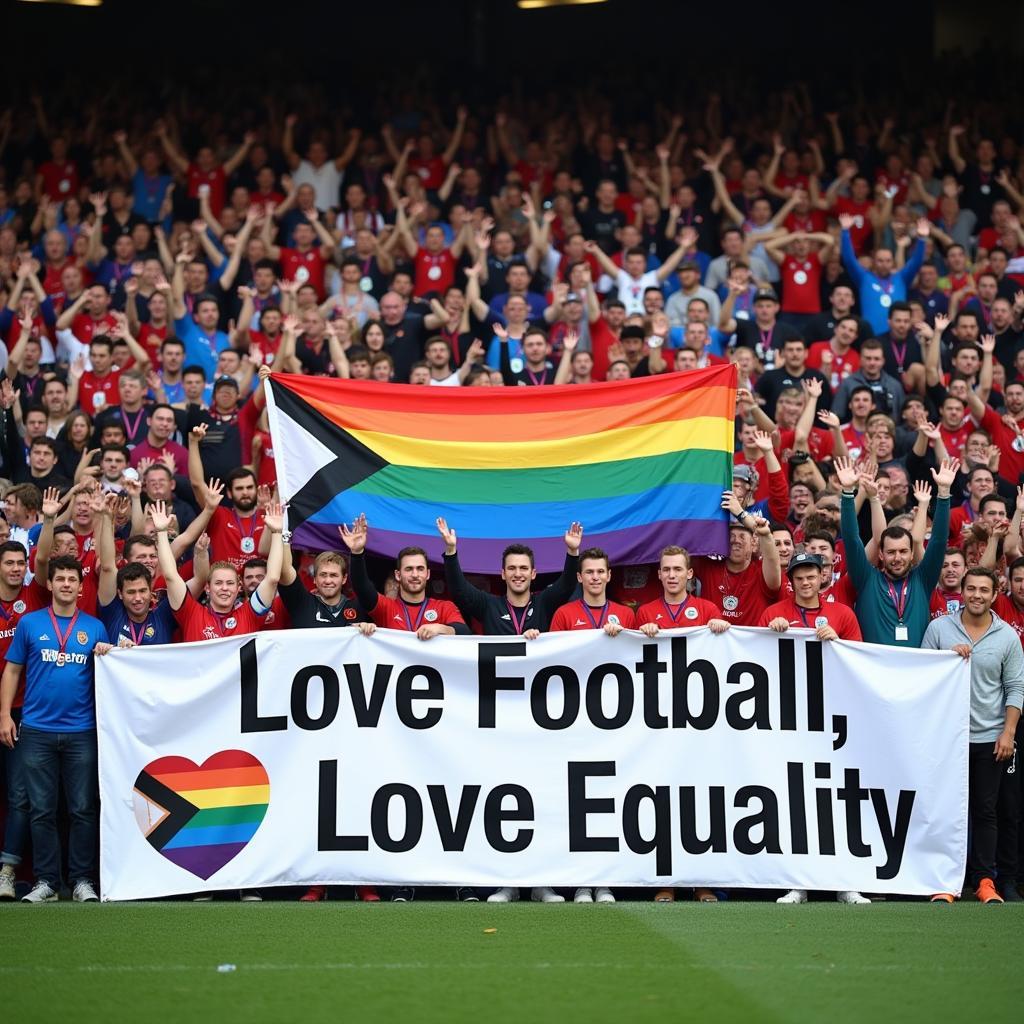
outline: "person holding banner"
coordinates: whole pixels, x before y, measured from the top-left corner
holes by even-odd
[[[689,593],[688,586],[693,577],[689,554],[684,547],[669,545],[660,552],[658,574],[663,590],[661,597],[641,606],[637,611],[636,618],[639,630],[652,639],[663,629],[706,626],[715,634],[725,633],[730,624],[719,616],[715,604]],[[695,887],[693,899],[703,903],[718,902],[718,898],[709,887]],[[674,888],[662,888],[655,894],[654,901],[661,903],[675,902],[676,894]]]
[[[938,488],[931,537],[923,558],[917,566],[913,564],[913,536],[905,527],[891,526],[882,532],[880,550],[881,570],[868,560],[860,535],[854,503],[856,487],[861,475],[849,458],[836,458],[835,471],[842,488],[841,526],[849,577],[858,594],[856,610],[865,642],[919,648],[930,619],[931,597],[940,577],[947,544],[950,509],[950,489],[959,470],[959,460],[944,459],[938,471],[930,470]]]
[[[636,613],[637,625],[641,632],[652,638],[662,629],[708,626],[712,633],[720,634],[729,628],[729,623],[718,615],[718,608],[711,602],[689,593],[688,586],[693,577],[689,554],[685,548],[673,544],[664,548],[660,554],[658,576],[663,588],[662,596],[641,606]]]
[[[200,605],[191,594],[179,573],[168,535],[170,519],[164,502],[154,502],[149,506],[156,533],[160,569],[166,584],[168,602],[181,629],[183,642],[189,642],[257,632],[273,602],[281,573],[283,553],[281,537],[283,525],[282,506],[271,504],[267,508],[263,525],[273,534],[266,576],[248,600],[237,604],[242,591],[240,577],[231,561],[216,561],[211,566],[207,588],[209,606]]]
[[[394,573],[399,589],[398,598],[391,598],[377,592],[368,575],[364,555],[369,527],[364,515],[359,515],[350,528],[344,524],[338,529],[351,554],[351,580],[360,606],[378,627],[397,629],[414,633],[421,640],[428,640],[438,635],[469,634],[469,630],[456,606],[450,601],[425,596],[430,574],[426,553],[420,548],[404,548],[397,555]]]
[[[625,629],[636,629],[636,622],[633,609],[609,600],[607,590],[611,577],[608,555],[601,548],[588,548],[580,553],[578,580],[582,586],[583,598],[558,608],[552,621],[551,631],[600,630],[614,638]],[[593,890],[588,887],[577,888],[574,897],[575,903],[615,903],[615,896],[607,886],[600,886]],[[554,899],[542,899],[546,902],[554,902]]]
[[[1015,736],[1024,702],[1024,653],[1015,631],[992,611],[1000,581],[994,570],[977,566],[967,569],[963,582],[963,605],[959,612],[936,618],[929,623],[921,645],[924,649],[953,650],[969,661],[971,678],[968,795],[971,835],[968,856],[968,882],[974,887],[978,901],[985,903],[1021,902],[1016,888],[1018,865],[1018,837],[1020,802]],[[953,902],[951,893],[933,895],[932,902]]]
[[[827,641],[839,639],[861,641],[862,635],[857,619],[852,609],[841,603],[823,601],[820,592],[824,562],[820,555],[804,551],[794,555],[787,569],[793,595],[768,607],[762,615],[758,625],[780,633],[785,632],[791,627],[813,629],[818,640]]]
[[[536,576],[533,550],[524,544],[511,544],[503,550],[501,577],[507,586],[504,598],[489,594],[469,584],[462,572],[457,553],[457,537],[444,518],[437,518],[437,528],[445,544],[444,564],[447,584],[456,604],[479,622],[485,635],[521,635],[530,640],[549,629],[554,611],[571,598],[576,586],[583,529],[580,523],[572,522],[564,537],[567,554],[562,574],[557,580],[538,594],[532,594],[530,587]]]
[[[607,589],[612,577],[608,555],[601,548],[587,548],[580,553],[577,580],[582,585],[583,597],[559,607],[552,620],[551,632],[587,629],[602,630],[609,636],[616,636],[624,629],[636,629],[635,615],[631,608],[610,600],[607,595]]]
[[[74,902],[96,902],[98,824],[97,755],[93,655],[105,655],[111,648],[101,621],[78,610],[77,601],[82,589],[83,565],[72,557],[58,556],[48,562],[48,585],[53,597],[50,607],[26,614],[17,625],[0,684],[0,742],[10,749],[19,743],[29,802],[35,885],[22,902],[37,904],[57,901],[61,874],[61,855],[57,819],[58,797],[62,782],[70,820],[68,867]],[[11,714],[23,666],[25,670],[25,688],[20,731]]]

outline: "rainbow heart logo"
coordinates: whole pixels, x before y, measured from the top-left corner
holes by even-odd
[[[135,781],[133,803],[137,823],[150,845],[171,862],[205,880],[238,855],[255,835],[267,811],[270,791],[269,777],[261,762],[247,751],[225,750],[212,755],[200,765],[185,757],[167,756],[156,759],[144,767]]]

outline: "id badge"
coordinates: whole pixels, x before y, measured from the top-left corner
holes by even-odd
[[[895,627],[895,641],[908,641],[909,637],[908,628],[904,625],[900,624]]]

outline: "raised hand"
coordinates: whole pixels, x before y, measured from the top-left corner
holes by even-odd
[[[723,491],[721,502],[721,508],[734,516],[738,516],[743,510],[743,506],[732,490]]]
[[[937,487],[938,497],[948,497],[952,485],[955,480],[960,468],[960,461],[955,458],[943,460],[938,471],[932,469],[931,474]]]
[[[154,527],[158,532],[167,531],[171,524],[172,517],[168,514],[165,502],[161,501],[153,501],[147,507],[147,511],[153,521]]]
[[[351,529],[345,524],[339,525],[339,534],[352,555],[362,554],[365,549],[367,541],[368,527],[365,515],[361,514],[354,520]]]
[[[841,229],[847,231],[851,230],[855,222],[853,215],[846,213],[841,213],[838,218]]]
[[[832,410],[820,410],[817,415],[819,421],[831,430],[838,429],[841,425],[839,418]]]
[[[914,482],[913,493],[915,501],[918,505],[929,505],[931,501],[933,490],[931,485],[921,479]]]
[[[445,543],[445,553],[449,555],[455,554],[457,547],[457,536],[455,530],[450,528],[444,518],[439,517],[435,520],[438,531]]]
[[[850,491],[854,490],[858,480],[858,470],[849,458],[841,457],[837,457],[834,461],[834,469],[841,486],[845,490]]]
[[[563,352],[571,356],[580,341],[578,332],[569,328],[563,338]]]
[[[577,521],[574,521],[564,535],[564,539],[567,550],[571,555],[577,555],[581,547],[583,535],[583,525]]]
[[[264,512],[264,521],[266,528],[275,533],[283,532],[285,508],[280,503],[272,502],[266,508]]]
[[[771,437],[767,432],[759,430],[755,432],[754,439],[755,446],[761,451],[766,453],[773,450],[773,443]]]
[[[817,400],[821,396],[823,389],[823,385],[821,380],[815,377],[809,377],[802,380],[801,384],[804,390],[810,399]]]
[[[207,432],[209,426],[205,423],[200,423],[193,427],[190,433],[190,441],[194,441],[196,443],[200,443],[205,439]]]
[[[858,481],[859,485],[865,492],[869,500],[873,500],[878,497],[878,488],[876,478],[872,475],[863,472],[859,474]]]
[[[225,489],[224,485],[218,478],[213,478],[208,481],[205,505],[212,513],[221,503],[224,497]]]
[[[60,492],[59,488],[50,487],[43,491],[41,510],[44,518],[55,518],[59,512],[61,503],[60,498]]]

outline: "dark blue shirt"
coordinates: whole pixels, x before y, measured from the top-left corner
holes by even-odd
[[[135,623],[130,619],[122,601],[116,597],[109,605],[98,605],[99,618],[106,630],[108,642],[117,646],[124,640],[132,641],[136,645],[143,646],[167,644],[171,643],[177,626],[172,612],[165,597],[150,612],[144,623]]]

